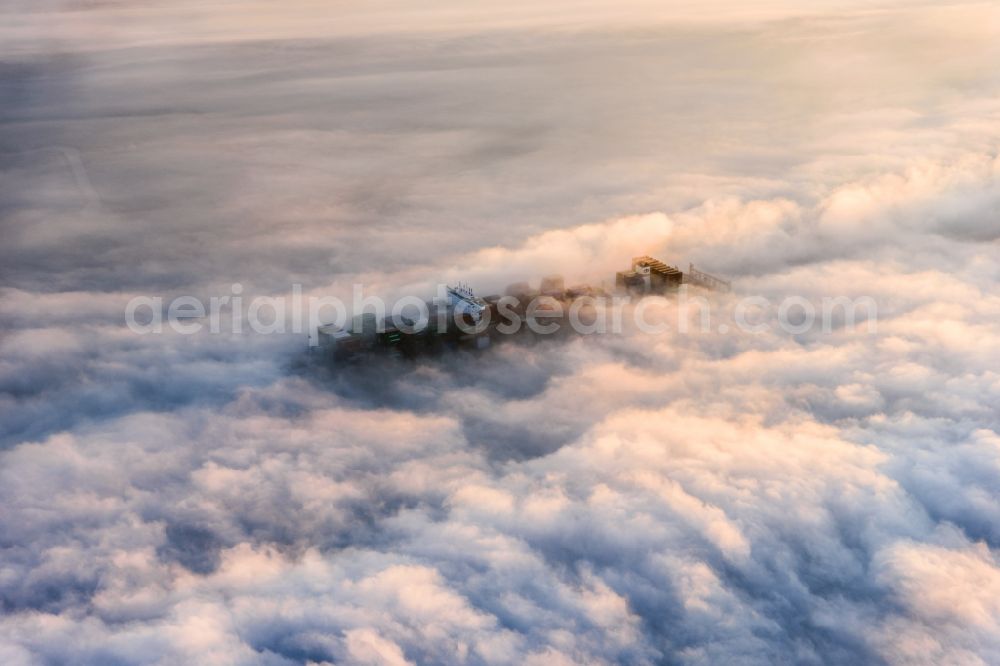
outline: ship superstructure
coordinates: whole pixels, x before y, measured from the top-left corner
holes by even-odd
[[[460,283],[454,287],[449,286],[445,289],[448,296],[448,306],[456,313],[460,316],[468,317],[472,322],[476,323],[480,322],[484,312],[488,307],[485,301],[475,296],[472,289],[467,285]]]

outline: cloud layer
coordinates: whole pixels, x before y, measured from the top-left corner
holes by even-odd
[[[996,11],[980,5],[911,6],[803,15],[775,2],[729,19],[646,7],[633,18],[594,2],[572,22],[515,9],[466,11],[440,3],[430,15],[377,10],[338,25],[316,23],[317,7],[299,2],[274,22],[265,7],[191,6],[51,3],[58,39],[40,41],[34,4],[4,29],[0,213],[0,662],[7,664],[805,663],[984,664],[1000,662],[1000,288],[1000,161],[997,156]],[[252,295],[285,295],[298,282],[311,294],[347,294],[356,281],[375,294],[428,293],[437,281],[463,279],[484,291],[554,272],[596,283],[644,252],[734,277],[738,293],[712,296],[711,329],[581,337],[337,372],[314,366],[301,335],[135,335],[123,326],[124,304],[135,295],[226,294],[237,281]],[[875,299],[879,327],[785,333],[770,308],[760,334],[717,327],[742,296]],[[668,301],[649,304],[650,316],[696,318]]]

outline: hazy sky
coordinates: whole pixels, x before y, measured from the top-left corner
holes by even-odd
[[[1000,156],[1000,12],[995,3],[705,2],[66,2],[14,0],[0,9],[0,664],[808,663],[987,664],[1000,662]],[[337,294],[361,282],[369,293],[429,295],[437,282],[463,280],[483,293],[554,272],[599,284],[641,253],[732,277],[737,294],[711,297],[721,310],[745,295],[874,298],[879,307],[879,332],[624,334],[322,376],[302,367],[305,335],[135,335],[124,326],[124,305],[132,296],[225,295],[239,281],[247,295]]]

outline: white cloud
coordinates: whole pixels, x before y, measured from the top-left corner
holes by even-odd
[[[26,59],[0,72],[28,92],[4,107],[15,152],[55,134],[78,143],[101,205],[80,215],[56,165],[5,152],[5,203],[0,353],[0,661],[7,663],[391,663],[997,663],[1000,508],[1000,368],[995,80],[990,7],[967,5],[788,17],[786,3],[768,3],[737,31],[715,22],[646,24],[663,9],[587,5],[575,19],[592,29],[572,34],[547,29],[549,14],[437,4],[430,13],[347,8],[356,24],[317,23],[311,3],[277,13],[255,5],[231,35],[219,7],[111,3],[58,16],[67,60],[37,61],[30,54],[50,49],[26,37],[48,13],[3,26],[5,51]],[[783,334],[770,310],[770,330],[597,336],[322,375],[300,365],[301,336],[133,336],[121,324],[123,302],[146,291],[210,293],[244,279],[248,292],[283,293],[294,279],[314,294],[358,282],[390,294],[461,278],[485,290],[559,271],[571,281],[599,281],[644,252],[736,277],[736,295],[705,295],[723,313],[742,295],[873,298],[879,328]],[[137,19],[110,36],[119,53],[80,30],[115,17]],[[651,305],[649,314],[677,318],[676,303]],[[464,22],[447,37],[436,31],[440,17]],[[376,33],[401,26],[414,31],[386,40]],[[641,19],[646,32],[620,31]]]

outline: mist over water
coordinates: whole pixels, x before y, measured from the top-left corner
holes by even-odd
[[[985,664],[1000,662],[1000,290],[999,13],[982,3],[621,3],[333,6],[326,3],[78,2],[7,3],[0,17],[0,664],[804,663]],[[689,262],[734,281],[734,294],[703,293],[715,313],[730,312],[739,298],[871,298],[878,304],[878,328],[751,332],[732,326],[586,336],[334,368],[311,361],[306,333],[135,334],[125,325],[125,305],[134,297],[229,296],[286,298],[300,284],[305,296],[348,298],[357,283],[370,295],[431,297],[435,284],[464,281],[483,295],[552,274],[606,288],[634,256],[649,254],[686,270]],[[679,318],[675,299],[649,305],[649,315]]]

